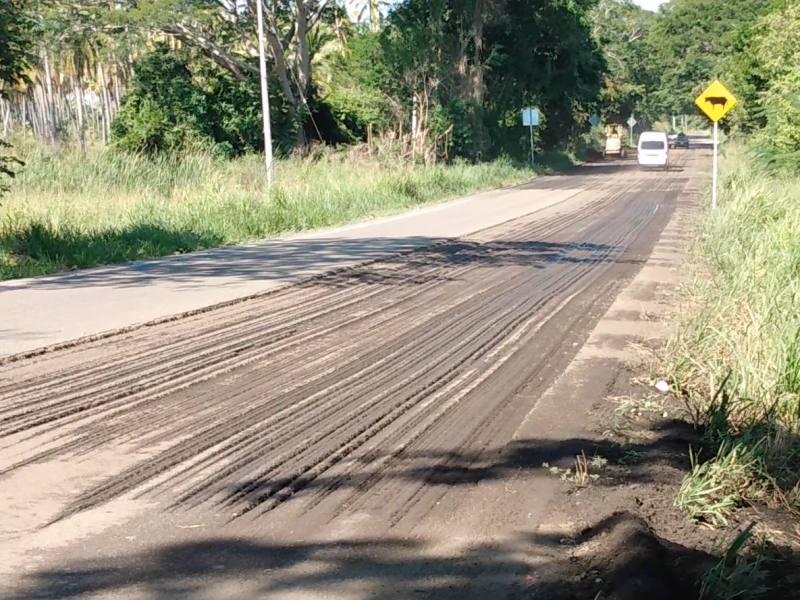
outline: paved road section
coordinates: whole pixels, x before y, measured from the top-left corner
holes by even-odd
[[[350,266],[462,236],[560,203],[582,190],[563,186],[563,177],[541,179],[532,184],[490,192],[397,216],[337,229],[250,245],[231,247],[74,273],[0,283],[0,356],[29,352],[41,347],[55,345],[201,309],[268,291],[294,281],[335,269]]]
[[[597,322],[645,262],[681,195],[696,188],[708,151],[680,152],[675,171],[642,173],[630,164],[598,167],[547,182],[556,201],[538,211],[429,248],[288,286],[270,294],[186,318],[0,365],[0,598],[117,598],[127,600],[327,599],[488,598],[528,597],[526,551],[558,480],[541,464],[560,460],[547,435],[562,418],[556,401],[533,421],[525,419],[583,346]]]

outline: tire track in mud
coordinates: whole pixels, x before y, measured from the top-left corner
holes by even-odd
[[[499,418],[502,422],[508,403],[514,398],[515,385],[498,396],[504,401],[490,407],[475,401],[488,395],[485,389],[473,395],[472,407],[468,399],[462,400],[462,410],[474,411],[473,419],[464,414],[456,421],[445,421],[445,430],[422,438],[420,429],[413,438],[409,438],[402,431],[388,439],[379,441],[381,445],[396,448],[391,453],[382,455],[376,459],[367,452],[366,456],[352,459],[354,463],[359,462],[361,468],[368,466],[372,473],[366,481],[361,481],[352,496],[340,502],[353,510],[362,505],[358,497],[365,498],[364,493],[386,479],[395,490],[381,495],[387,499],[398,497],[404,487],[409,490],[409,477],[396,477],[398,465],[402,464],[417,445],[416,439],[430,440],[447,439],[455,442],[465,430],[471,432],[464,443],[449,452],[457,457],[467,455],[466,450],[479,435],[492,440],[491,432],[487,433],[487,427]],[[538,363],[517,366],[526,379],[537,376],[547,363],[560,350],[560,345],[556,344],[548,348],[539,350]],[[573,286],[572,293],[565,301],[549,310],[536,325],[537,332],[554,316],[561,315],[565,307],[582,291],[591,286],[596,277],[583,277],[583,287],[576,292]],[[618,290],[618,283],[613,282],[600,292],[592,303],[603,303]],[[566,332],[586,320],[585,314],[579,313],[572,316]],[[506,369],[502,374],[503,385],[507,387],[508,381],[514,379],[514,371]],[[352,470],[336,475],[344,479],[352,477]],[[626,237],[635,237],[641,232],[637,226]],[[427,480],[418,483],[418,488],[422,489],[431,481]],[[340,483],[336,481],[332,487],[340,487]],[[440,464],[441,468],[446,469],[447,464]],[[411,503],[404,506],[409,511]],[[494,377],[500,378],[500,373]]]
[[[477,440],[490,430],[504,431],[503,416],[514,401],[515,389],[503,389],[502,381],[539,376],[560,350],[560,339],[552,334],[532,351],[545,328],[565,335],[586,326],[586,312],[564,314],[578,296],[597,293],[590,305],[605,302],[619,287],[605,279],[613,269],[633,273],[636,267],[617,263],[654,222],[657,209],[667,207],[684,180],[655,179],[651,200],[637,194],[641,176],[606,183],[607,191],[578,211],[541,219],[525,218],[480,232],[476,235],[282,289],[274,294],[190,320],[161,327],[159,331],[96,344],[113,351],[69,372],[59,369],[0,388],[0,435],[44,440],[49,447],[15,462],[5,472],[68,455],[88,455],[122,439],[137,441],[140,450],[159,446],[163,449],[79,496],[61,517],[100,505],[130,491],[175,497],[173,508],[211,503],[262,516],[303,491],[311,509],[348,494],[347,506],[376,502],[376,498],[404,498],[395,516],[400,520],[430,491],[431,478],[410,480],[397,472],[410,470],[409,457],[447,446],[454,457],[482,452]],[[134,345],[128,358],[121,356],[127,343]],[[487,401],[486,387],[496,390]]]
[[[507,356],[508,362],[486,379],[480,390],[470,389],[470,395],[462,400],[461,412],[458,419],[443,420],[428,436],[419,436],[392,457],[394,463],[380,470],[371,486],[359,486],[358,492],[340,503],[353,511],[370,504],[374,508],[391,503],[396,507],[391,512],[391,523],[396,525],[420,505],[425,508],[416,516],[418,521],[443,496],[447,488],[460,482],[474,482],[487,477],[498,476],[497,457],[487,453],[492,440],[509,440],[519,423],[508,419],[510,405],[515,401],[517,391],[525,382],[543,375],[538,386],[541,394],[552,382],[555,374],[543,372],[562,350],[562,341],[573,332],[585,331],[595,317],[588,316],[584,305],[581,310],[569,309],[569,305],[578,301],[588,289],[592,289],[592,300],[582,302],[590,308],[609,306],[621,288],[621,281],[609,280],[598,286],[594,285],[598,277],[586,277],[582,286],[549,313],[525,343],[541,343],[536,352],[536,362],[527,362],[520,345]],[[557,316],[566,323],[555,336],[544,331],[550,320]],[[629,238],[635,238],[647,223],[641,219]],[[444,457],[436,440],[448,439],[448,448]],[[423,466],[429,456],[439,456],[433,465]],[[519,420],[527,414],[528,402],[526,398]],[[485,405],[485,398],[497,398],[490,408]],[[475,469],[474,465],[482,462],[489,466]],[[540,342],[548,337],[552,340],[549,346]],[[383,486],[371,495],[366,493]]]
[[[271,346],[277,345],[285,339],[280,334],[291,337],[292,327],[299,327],[303,321],[290,314],[283,317],[287,322],[275,328],[275,319],[269,319],[265,327],[255,327],[253,332],[243,335],[227,345],[227,338],[217,341],[216,360],[208,361],[209,351],[204,344],[198,349],[201,354],[196,363],[201,366],[197,369],[191,368],[184,362],[171,363],[155,348],[153,361],[161,362],[162,367],[157,367],[149,360],[138,371],[135,357],[125,359],[126,370],[133,373],[133,380],[125,375],[114,378],[114,373],[102,372],[102,378],[95,380],[95,386],[48,403],[43,408],[36,405],[37,397],[25,402],[18,412],[7,415],[0,414],[0,435],[8,435],[54,421],[60,421],[78,413],[109,409],[105,405],[116,400],[122,400],[127,407],[138,395],[146,397],[145,401],[150,402],[157,397],[176,392],[186,386],[196,384],[247,364],[249,356],[263,358],[263,352]],[[337,323],[324,322],[323,318],[333,311],[345,315],[343,327],[351,324],[346,312],[353,302],[337,303],[333,300],[333,308],[312,313],[308,322],[322,321],[316,333],[321,336],[333,330]],[[569,223],[571,214],[542,224],[530,233],[534,235],[547,228],[552,232]],[[291,347],[306,344],[315,336],[313,331],[309,337],[291,339]],[[458,246],[447,245],[437,254],[457,255]],[[363,303],[386,290],[379,289],[354,300]],[[454,272],[453,276],[462,277],[476,266],[469,265]],[[184,350],[183,355],[195,355],[195,347],[189,344],[189,351]],[[424,266],[429,260],[411,261],[414,266]],[[274,348],[274,352],[287,352],[286,344]],[[440,281],[434,277],[427,287],[437,287]],[[424,273],[432,273],[442,268],[435,264]],[[411,298],[407,295],[394,301],[400,303],[406,302]],[[64,381],[64,388],[72,383],[77,375]],[[413,296],[424,293],[426,288],[412,292]],[[386,310],[388,306],[379,306],[374,312]],[[611,199],[605,198],[595,204],[608,203]],[[247,347],[259,338],[262,343]],[[278,336],[272,340],[264,337],[269,335]],[[147,379],[148,373],[153,373],[154,377]],[[90,378],[92,374],[87,373],[84,378]],[[219,327],[214,327],[212,333],[216,332]],[[188,340],[182,339],[184,347]],[[49,398],[53,391],[47,390]],[[89,415],[78,415],[82,418]]]

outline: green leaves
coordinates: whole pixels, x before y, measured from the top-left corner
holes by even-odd
[[[704,86],[721,75],[723,64],[739,36],[742,25],[752,22],[769,7],[771,0],[729,0],[722,2],[715,0],[671,0],[654,20],[648,43],[651,50],[650,59],[654,71],[659,74],[659,86],[654,91],[659,109],[665,114],[695,114],[694,99]]]
[[[32,50],[33,42],[32,34],[33,16],[26,8],[23,0],[0,0],[0,82],[7,84],[13,84],[25,78],[25,69],[32,60],[33,54]],[[6,86],[0,86],[0,94],[5,94],[7,90]]]
[[[537,130],[542,146],[552,146],[570,141],[581,127],[582,113],[596,101],[602,84],[604,61],[589,26],[588,9],[594,3],[563,0],[407,0],[395,9],[384,37],[388,60],[395,74],[393,94],[409,114],[414,93],[424,94],[433,105],[429,112],[441,123],[449,122],[454,128],[450,139],[454,153],[474,159],[506,153],[523,158],[529,151],[528,133],[520,127],[520,110],[537,105],[545,118]]]

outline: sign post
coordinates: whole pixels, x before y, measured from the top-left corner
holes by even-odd
[[[269,101],[266,63],[265,54],[265,39],[263,25],[263,2],[257,1],[257,8],[258,43],[259,57],[259,67],[261,88],[262,116],[263,132],[265,147],[265,165],[267,186],[271,187],[273,176],[273,156]]]
[[[695,103],[700,109],[714,124],[713,155],[712,180],[712,208],[716,208],[717,202],[718,158],[718,141],[719,122],[724,116],[738,102],[732,94],[723,84],[718,81],[714,81],[696,98]]]
[[[531,161],[532,168],[535,164],[534,143],[533,128],[539,125],[539,113],[538,109],[525,109],[522,111],[523,121],[523,126],[529,127],[530,131]]]
[[[638,123],[636,119],[635,119],[633,115],[632,114],[628,120],[627,121],[628,126],[629,124],[630,132],[630,144],[632,148],[634,145],[634,134],[633,130],[634,126]]]

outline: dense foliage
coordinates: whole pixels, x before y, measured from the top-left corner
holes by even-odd
[[[0,82],[7,84],[0,87],[0,91],[5,91],[7,85],[20,80],[24,75],[24,71],[30,58],[32,26],[28,13],[24,9],[22,0],[0,0]]]
[[[254,150],[263,151],[259,81],[253,77],[243,81],[236,78],[228,71],[205,61],[191,61],[191,52],[171,52],[167,46],[159,45],[156,49],[134,62],[135,76],[129,91],[124,97],[111,129],[112,138],[116,147],[135,152],[172,152],[191,149],[208,150],[218,157],[230,157]],[[271,99],[272,120],[277,140],[290,144],[291,124],[286,118],[281,96],[276,94]]]
[[[0,98],[8,95],[9,86],[25,79],[25,70],[31,57],[32,37],[32,24],[21,0],[0,0]],[[9,190],[7,181],[15,176],[16,168],[23,164],[17,159],[2,152],[11,146],[5,141],[0,138],[0,197]]]
[[[407,0],[389,3],[372,0],[353,2],[314,0],[278,0],[264,4],[272,125],[278,150],[304,148],[311,139],[334,145],[392,139],[402,153],[424,158],[461,156],[475,161],[505,155],[524,158],[529,142],[519,114],[523,108],[539,107],[543,123],[535,130],[538,148],[574,147],[588,130],[587,118],[595,111],[607,122],[623,122],[633,114],[642,128],[675,115],[700,116],[692,100],[712,79],[721,78],[741,101],[722,124],[731,132],[765,132],[763,154],[776,165],[797,149],[797,0],[670,0],[656,14],[642,9],[631,0]],[[221,157],[262,150],[254,0],[206,0],[189,3],[178,0],[55,0],[22,4],[17,0],[2,0],[0,76],[17,81],[33,55],[32,85],[22,86],[10,97],[16,119],[23,118],[22,97],[27,97],[27,118],[36,136],[54,143],[57,138],[85,138],[85,131],[99,132],[117,147],[140,152],[174,152],[187,147],[208,149]],[[36,29],[36,47],[29,53],[24,43]],[[75,97],[97,98],[79,110]]]

